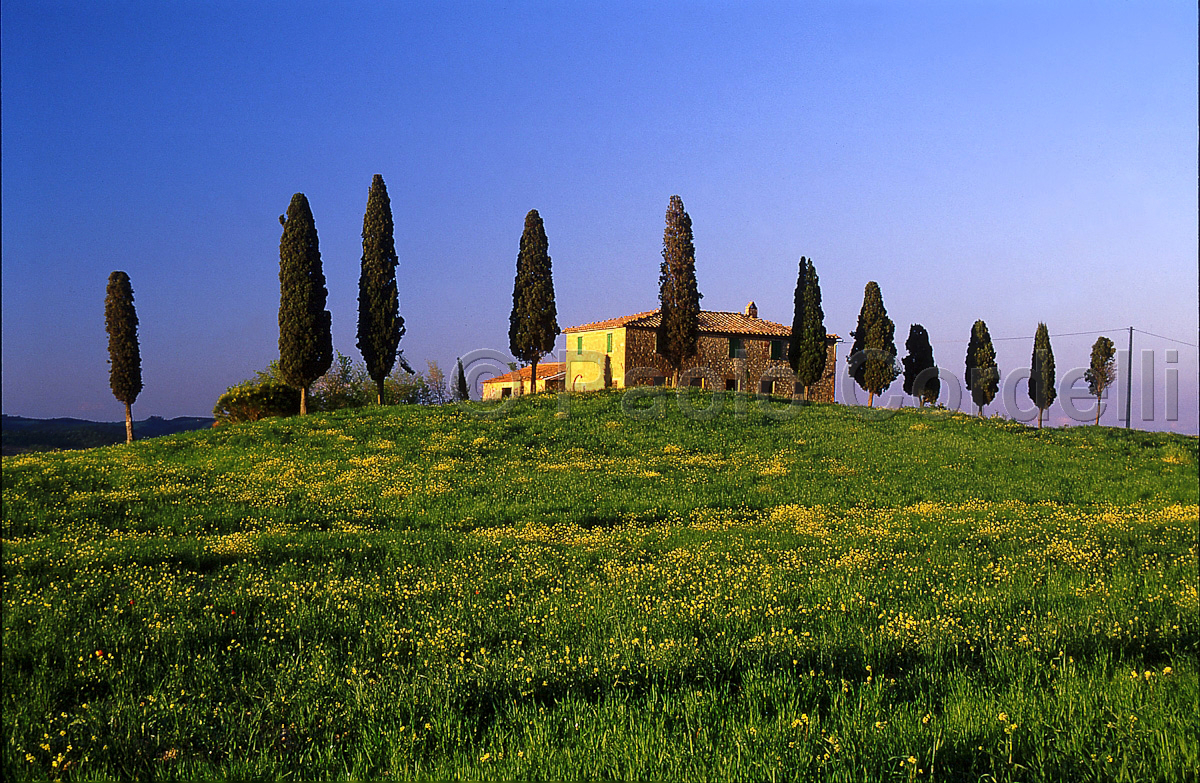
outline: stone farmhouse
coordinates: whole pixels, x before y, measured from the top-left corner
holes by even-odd
[[[803,395],[803,387],[796,383],[787,358],[791,327],[759,318],[755,302],[750,302],[743,312],[700,311],[697,355],[684,363],[680,384],[707,389],[748,391],[791,397]],[[607,356],[613,388],[666,384],[672,373],[665,359],[656,352],[657,330],[661,321],[658,309],[564,329],[566,344],[562,362],[539,362],[536,392],[561,390],[586,391],[604,388],[604,364]],[[530,392],[531,367],[527,367],[484,381],[482,399],[491,400]],[[834,402],[837,334],[826,337],[827,359],[823,378],[809,390],[813,401]]]
[[[750,302],[743,312],[700,311],[697,355],[684,364],[679,384],[718,390],[740,390],[792,397],[804,394],[786,360],[791,327],[759,318],[756,303]],[[604,388],[603,366],[607,355],[614,389],[637,385],[661,385],[669,382],[671,371],[664,358],[656,352],[657,332],[661,319],[657,310],[566,328],[566,343],[562,370],[565,389],[581,391]],[[810,389],[812,400],[833,402],[837,335],[827,335],[827,359],[824,377]],[[539,364],[539,382],[543,370]]]

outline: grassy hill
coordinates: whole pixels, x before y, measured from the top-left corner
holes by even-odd
[[[61,775],[136,777],[461,777],[483,779],[1020,779],[1183,779],[1200,763],[1197,668],[1197,438],[1096,428],[1041,430],[942,411],[875,412],[841,406],[766,407],[741,399],[715,412],[709,395],[644,397],[604,393],[518,400],[500,414],[482,406],[372,410],[259,422],[86,451],[4,457],[4,765],[6,777]]]

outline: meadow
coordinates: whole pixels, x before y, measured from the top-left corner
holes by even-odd
[[[241,424],[104,448],[3,458],[3,771],[5,779],[154,779],[783,780],[1194,781],[1200,764],[1197,438],[1090,427],[1041,430],[939,410],[906,410],[891,415],[838,405],[789,406],[693,393],[681,411],[673,394],[632,399],[607,392],[519,399],[500,412],[482,405],[368,409]]]

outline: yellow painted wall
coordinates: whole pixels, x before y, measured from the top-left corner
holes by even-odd
[[[623,388],[626,363],[626,328],[619,328],[570,333],[565,336],[566,386],[568,390],[587,391],[603,389],[603,357],[607,352],[609,356],[614,388]],[[607,351],[607,337],[612,334],[612,352]],[[583,355],[578,353],[579,339],[582,338]]]

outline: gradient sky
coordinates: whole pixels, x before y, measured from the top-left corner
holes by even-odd
[[[538,208],[549,237],[561,327],[655,308],[665,209],[679,193],[693,221],[703,307],[738,311],[752,298],[765,318],[790,324],[798,258],[813,256],[821,280],[827,329],[846,337],[854,327],[867,280],[878,280],[901,347],[914,321],[928,327],[939,364],[960,376],[972,322],[986,320],[996,342],[1001,372],[1027,365],[1038,320],[1056,334],[1102,330],[1124,348],[1128,326],[1197,344],[1197,10],[1194,3],[1062,2],[453,2],[353,4],[207,2],[79,3],[5,0],[1,8],[3,411],[12,415],[119,420],[124,412],[109,390],[103,308],[106,279],[115,268],[130,274],[138,313],[145,385],[133,415],[209,415],[218,394],[277,357],[279,222],[294,192],[307,193],[318,226],[336,348],[354,359],[362,219],[372,174],[385,176],[394,209],[405,357],[417,367],[435,359],[448,371],[456,357],[478,348],[505,349],[515,261],[525,213]],[[1197,348],[1137,334],[1134,350],[1155,349],[1157,422],[1140,423],[1135,373],[1134,425],[1197,433]],[[1179,350],[1180,421],[1162,422],[1167,348]],[[1053,339],[1059,372],[1086,365],[1094,334]]]

